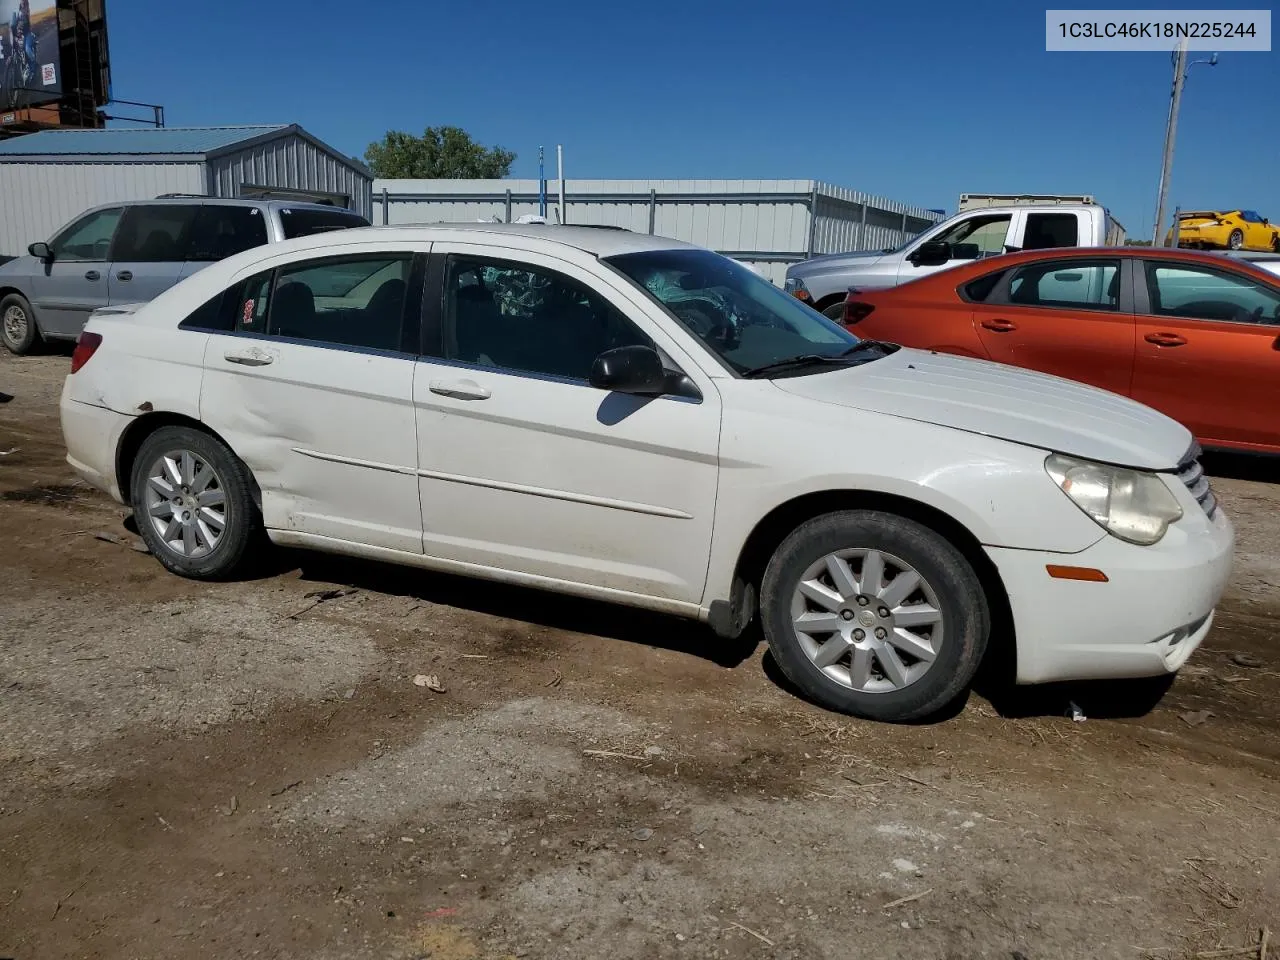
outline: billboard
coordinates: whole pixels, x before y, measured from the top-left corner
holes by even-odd
[[[24,108],[58,100],[62,93],[58,14],[56,0],[0,0],[0,109]]]

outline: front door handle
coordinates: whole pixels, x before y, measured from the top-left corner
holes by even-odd
[[[131,271],[127,270],[122,270],[116,273],[116,279],[123,281],[129,281],[133,279],[133,275]]]
[[[1167,347],[1176,347],[1186,344],[1186,339],[1178,335],[1169,333],[1151,333],[1144,337],[1145,341],[1158,346]]]
[[[981,326],[988,330],[1001,333],[1016,331],[1017,325],[1011,321],[1003,319],[991,319],[982,321]]]
[[[100,279],[101,275],[98,270],[89,270],[84,275],[85,279],[92,281],[96,281]]]
[[[255,367],[268,365],[273,362],[274,357],[267,353],[257,350],[242,353],[238,352],[226,352],[223,358],[229,362],[241,365]]]
[[[468,400],[482,400],[489,399],[492,395],[490,390],[482,387],[471,380],[448,381],[434,380],[429,382],[429,388],[432,393],[457,399]]]

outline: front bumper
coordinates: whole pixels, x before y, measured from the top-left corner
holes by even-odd
[[[1157,545],[1142,548],[1108,536],[1075,555],[986,547],[1004,582],[1012,609],[1017,645],[1017,682],[1022,683],[1152,676],[1177,671],[1205,638],[1212,626],[1214,610],[1230,577],[1235,531],[1220,507],[1212,519],[1189,509]],[[1050,578],[1046,567],[1065,564],[1102,570],[1109,580],[1103,583]]]
[[[108,409],[69,399],[70,377],[64,387],[60,407],[61,426],[67,449],[67,462],[79,476],[92,486],[106,493],[118,502],[125,503],[125,497],[117,482],[115,461],[120,439],[133,418]]]

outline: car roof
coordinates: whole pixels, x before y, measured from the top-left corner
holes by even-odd
[[[254,198],[248,197],[234,198],[212,197],[200,195],[173,194],[147,199],[118,202],[104,205],[110,207],[123,206],[189,204],[265,207],[275,209],[302,209],[326,212],[337,212],[360,216],[350,209],[333,205],[306,201],[296,201],[278,198]]]
[[[287,241],[291,246],[273,245],[273,253],[289,249],[302,250],[365,238],[388,242],[431,241],[455,237],[459,233],[474,234],[480,242],[496,242],[506,238],[531,239],[563,245],[600,257],[608,257],[622,254],[683,248],[693,250],[703,249],[671,238],[616,229],[582,226],[543,224],[517,224],[466,222],[362,227]]]

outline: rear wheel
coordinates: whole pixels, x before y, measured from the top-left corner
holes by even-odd
[[[1272,239],[1272,248],[1273,252],[1280,253],[1280,233],[1274,233]]]
[[[925,526],[897,515],[874,511],[849,511],[820,516],[798,527],[778,548],[767,567],[761,590],[762,623],[770,649],[785,675],[810,698],[833,710],[884,721],[903,722],[924,718],[941,710],[968,689],[986,648],[990,617],[981,583],[964,556],[948,541]]]
[[[39,334],[30,305],[26,299],[15,293],[0,299],[0,338],[8,350],[17,355],[22,355],[31,352],[39,341]]]
[[[222,579],[230,577],[245,564],[250,547],[259,539],[260,517],[251,495],[251,483],[248,470],[235,454],[216,438],[190,427],[162,427],[144,441],[133,463],[131,499],[137,526],[152,554],[171,572],[194,579]]]
[[[1232,231],[1228,238],[1227,247],[1232,250],[1238,250],[1242,248],[1243,244],[1243,234],[1241,230],[1237,229]]]

